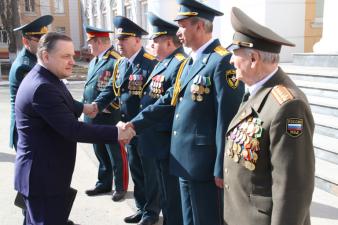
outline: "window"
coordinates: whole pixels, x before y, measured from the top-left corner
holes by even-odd
[[[55,13],[64,13],[64,1],[62,0],[54,0],[54,3]]]
[[[141,24],[142,28],[145,28],[143,29],[148,30],[147,14],[148,10],[148,2],[144,0],[142,0],[140,1],[141,11]]]
[[[66,30],[65,27],[56,27],[56,32],[65,34]]]
[[[0,29],[0,45],[3,44],[7,44],[8,40],[8,38],[6,30],[4,30],[1,26]]]
[[[124,7],[124,13],[125,17],[130,18],[128,19],[132,19],[132,14],[131,5],[128,5]]]
[[[25,12],[34,12],[35,10],[35,0],[25,0]]]

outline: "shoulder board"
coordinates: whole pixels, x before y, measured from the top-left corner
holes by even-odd
[[[175,56],[175,58],[179,61],[181,61],[185,59],[185,56],[181,53],[177,53]]]
[[[277,85],[272,89],[272,93],[274,97],[280,105],[281,105],[286,102],[290,100],[294,99],[294,97],[291,93],[285,86],[281,85]]]
[[[148,53],[144,53],[143,56],[148,59],[150,60],[154,60],[156,57]]]
[[[113,49],[110,53],[110,55],[114,57],[116,59],[120,59],[122,56],[114,50]]]
[[[222,56],[224,56],[228,54],[229,53],[225,48],[220,45],[218,46],[214,49],[215,52]]]

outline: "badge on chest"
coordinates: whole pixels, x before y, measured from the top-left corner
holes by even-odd
[[[149,96],[153,98],[158,98],[163,94],[164,90],[164,83],[165,79],[164,75],[157,75],[153,77],[151,82],[150,85],[151,92],[150,90]]]
[[[136,95],[140,96],[142,95],[143,81],[143,76],[141,75],[131,74],[129,77],[129,81],[128,86],[130,96],[131,95]]]
[[[234,162],[240,163],[248,169],[252,171],[255,170],[257,161],[259,156],[260,146],[260,141],[263,133],[262,122],[259,118],[255,118],[251,116],[243,121],[232,130],[226,138],[227,140],[226,155],[230,158],[232,158]]]
[[[205,95],[209,94],[210,93],[211,83],[210,77],[200,76],[202,75],[196,75],[194,79],[190,89],[192,95],[191,97],[193,101],[203,102]]]

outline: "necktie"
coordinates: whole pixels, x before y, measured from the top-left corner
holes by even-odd
[[[242,99],[242,103],[244,103],[248,100],[250,96],[250,92],[247,90],[244,94]]]
[[[96,65],[98,63],[99,59],[98,57],[95,57],[95,64],[93,65]]]

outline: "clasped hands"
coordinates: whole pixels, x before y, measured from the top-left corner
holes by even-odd
[[[91,104],[84,104],[83,111],[83,113],[87,116],[91,118],[95,118],[99,111],[98,108],[97,104],[94,102]]]
[[[118,140],[124,144],[128,144],[132,138],[136,135],[133,124],[129,122],[125,123],[121,121],[119,121],[116,125],[116,126],[118,129]]]

